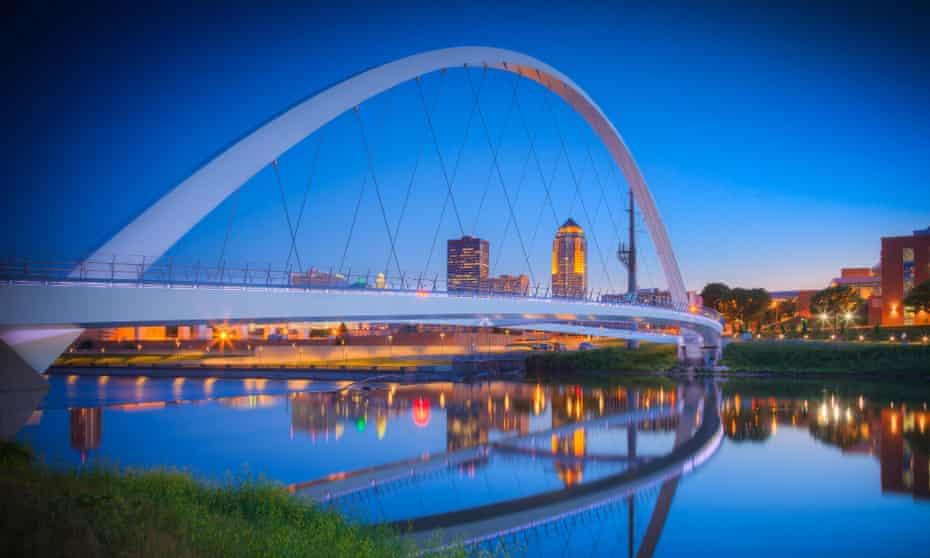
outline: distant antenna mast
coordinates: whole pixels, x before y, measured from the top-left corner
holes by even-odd
[[[635,227],[635,211],[634,198],[632,190],[630,188],[629,197],[629,240],[627,245],[621,240],[617,252],[617,256],[620,261],[628,270],[628,294],[635,295],[637,291],[636,268]]]

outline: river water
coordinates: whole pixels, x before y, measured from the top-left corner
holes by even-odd
[[[361,470],[386,471],[383,483],[334,495],[329,502],[354,520],[367,523],[406,520],[556,492],[611,478],[669,453],[675,447],[684,390],[667,378],[643,378],[597,387],[524,383],[377,385],[363,391],[341,382],[53,376],[47,396],[18,436],[52,466],[69,468],[97,466],[179,468],[209,482],[233,482],[260,476],[289,486],[297,494],[310,494],[322,477]],[[505,548],[510,556],[774,556],[799,555],[878,556],[930,556],[930,417],[927,385],[888,385],[846,381],[769,382],[735,380],[719,383],[722,441],[709,459],[679,477],[663,480],[579,513],[480,544],[485,549]],[[424,462],[429,456],[445,463],[427,472],[391,477],[391,465]],[[464,460],[448,459],[480,448],[495,448]]]

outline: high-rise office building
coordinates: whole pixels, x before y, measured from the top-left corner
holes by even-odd
[[[575,298],[583,298],[587,291],[587,258],[586,241],[583,229],[570,217],[559,229],[553,242],[552,259],[552,295],[556,297]]]
[[[447,290],[451,292],[460,291],[477,291],[481,289],[485,289],[489,271],[489,245],[487,240],[469,236],[464,236],[459,239],[451,239],[447,241]]]

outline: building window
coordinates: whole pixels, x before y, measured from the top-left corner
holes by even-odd
[[[914,286],[915,278],[915,261],[913,248],[904,248],[902,252],[903,260],[903,294],[905,298]],[[912,325],[914,320],[914,313],[912,308],[905,307],[903,310],[903,317],[904,325]]]
[[[915,265],[914,248],[903,248],[903,293],[905,297],[914,286],[915,270]]]

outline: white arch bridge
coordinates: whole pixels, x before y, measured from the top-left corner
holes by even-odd
[[[714,314],[688,306],[686,291],[668,236],[648,187],[617,130],[593,100],[569,78],[543,62],[517,52],[487,47],[461,47],[424,52],[368,70],[314,95],[264,124],[197,170],[83,261],[45,266],[10,260],[0,267],[0,352],[3,356],[1,390],[32,385],[39,378],[33,373],[29,379],[23,370],[42,371],[86,328],[125,325],[283,320],[448,323],[571,332],[717,348],[722,327]],[[457,296],[424,282],[423,277],[403,276],[388,289],[373,289],[367,280],[358,288],[337,289],[330,285],[296,287],[288,280],[276,279],[272,270],[176,269],[161,260],[168,250],[210,212],[261,170],[277,163],[278,158],[316,130],[366,100],[403,83],[432,72],[465,66],[506,72],[536,82],[561,99],[586,121],[623,175],[642,214],[671,294],[670,305],[601,304],[592,293],[582,300],[556,299],[537,289],[524,296]],[[504,187],[505,201],[516,226],[513,203]],[[127,264],[127,254],[146,254],[146,258]],[[385,216],[388,238],[394,242]],[[446,177],[450,198],[453,186]],[[372,183],[379,188],[372,168]]]

